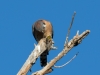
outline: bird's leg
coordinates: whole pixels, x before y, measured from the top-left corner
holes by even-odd
[[[54,46],[54,42],[52,38],[52,43],[51,48],[52,50],[56,50],[58,48]]]

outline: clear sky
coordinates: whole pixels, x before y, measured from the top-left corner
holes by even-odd
[[[61,65],[65,63],[70,59],[78,52],[79,52],[79,55],[70,63],[66,66],[62,68],[54,68],[54,71],[48,75],[95,75],[100,75],[100,47],[99,49],[100,43],[100,0],[0,0],[0,75],[16,75],[34,48],[34,43],[36,43],[32,34],[32,24],[39,19],[43,19],[48,20],[52,23],[54,31],[54,35],[55,47],[56,45],[58,49],[53,51],[50,51],[50,53],[48,57],[48,62],[56,56],[57,56],[58,53],[62,51],[64,44],[67,32],[67,30],[71,21],[72,15],[75,10],[77,14],[76,14],[74,22],[69,39],[70,39],[75,35],[77,30],[81,31],[79,32],[81,33],[86,30],[88,29],[91,30],[91,33],[83,40],[81,44],[74,48],[64,57],[59,61],[58,61],[56,65]],[[39,58],[36,62],[36,63],[32,68],[32,72],[34,72],[41,69],[40,62]],[[31,75],[30,71],[27,75]]]

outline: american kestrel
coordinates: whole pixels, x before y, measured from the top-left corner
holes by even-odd
[[[32,26],[32,32],[34,37],[37,42],[37,43],[43,38],[49,39],[49,40],[53,38],[53,28],[50,22],[46,20],[39,20],[35,22]],[[47,60],[48,50],[46,50],[40,55],[40,59],[41,65],[42,67],[47,65]]]

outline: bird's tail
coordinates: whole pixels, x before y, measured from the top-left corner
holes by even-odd
[[[42,67],[46,66],[47,64],[47,60],[48,50],[45,50],[40,56],[40,63]]]

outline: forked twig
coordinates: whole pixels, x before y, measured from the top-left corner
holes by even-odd
[[[75,11],[72,17],[72,19],[70,25],[68,29],[68,31],[65,42],[64,47],[67,46],[68,48],[68,38],[70,34],[70,29],[71,31],[72,26],[76,13]],[[69,60],[69,61],[64,64],[60,66],[58,66],[54,65],[55,68],[60,68],[65,66],[71,62],[76,56],[78,54],[74,55],[74,57]]]

